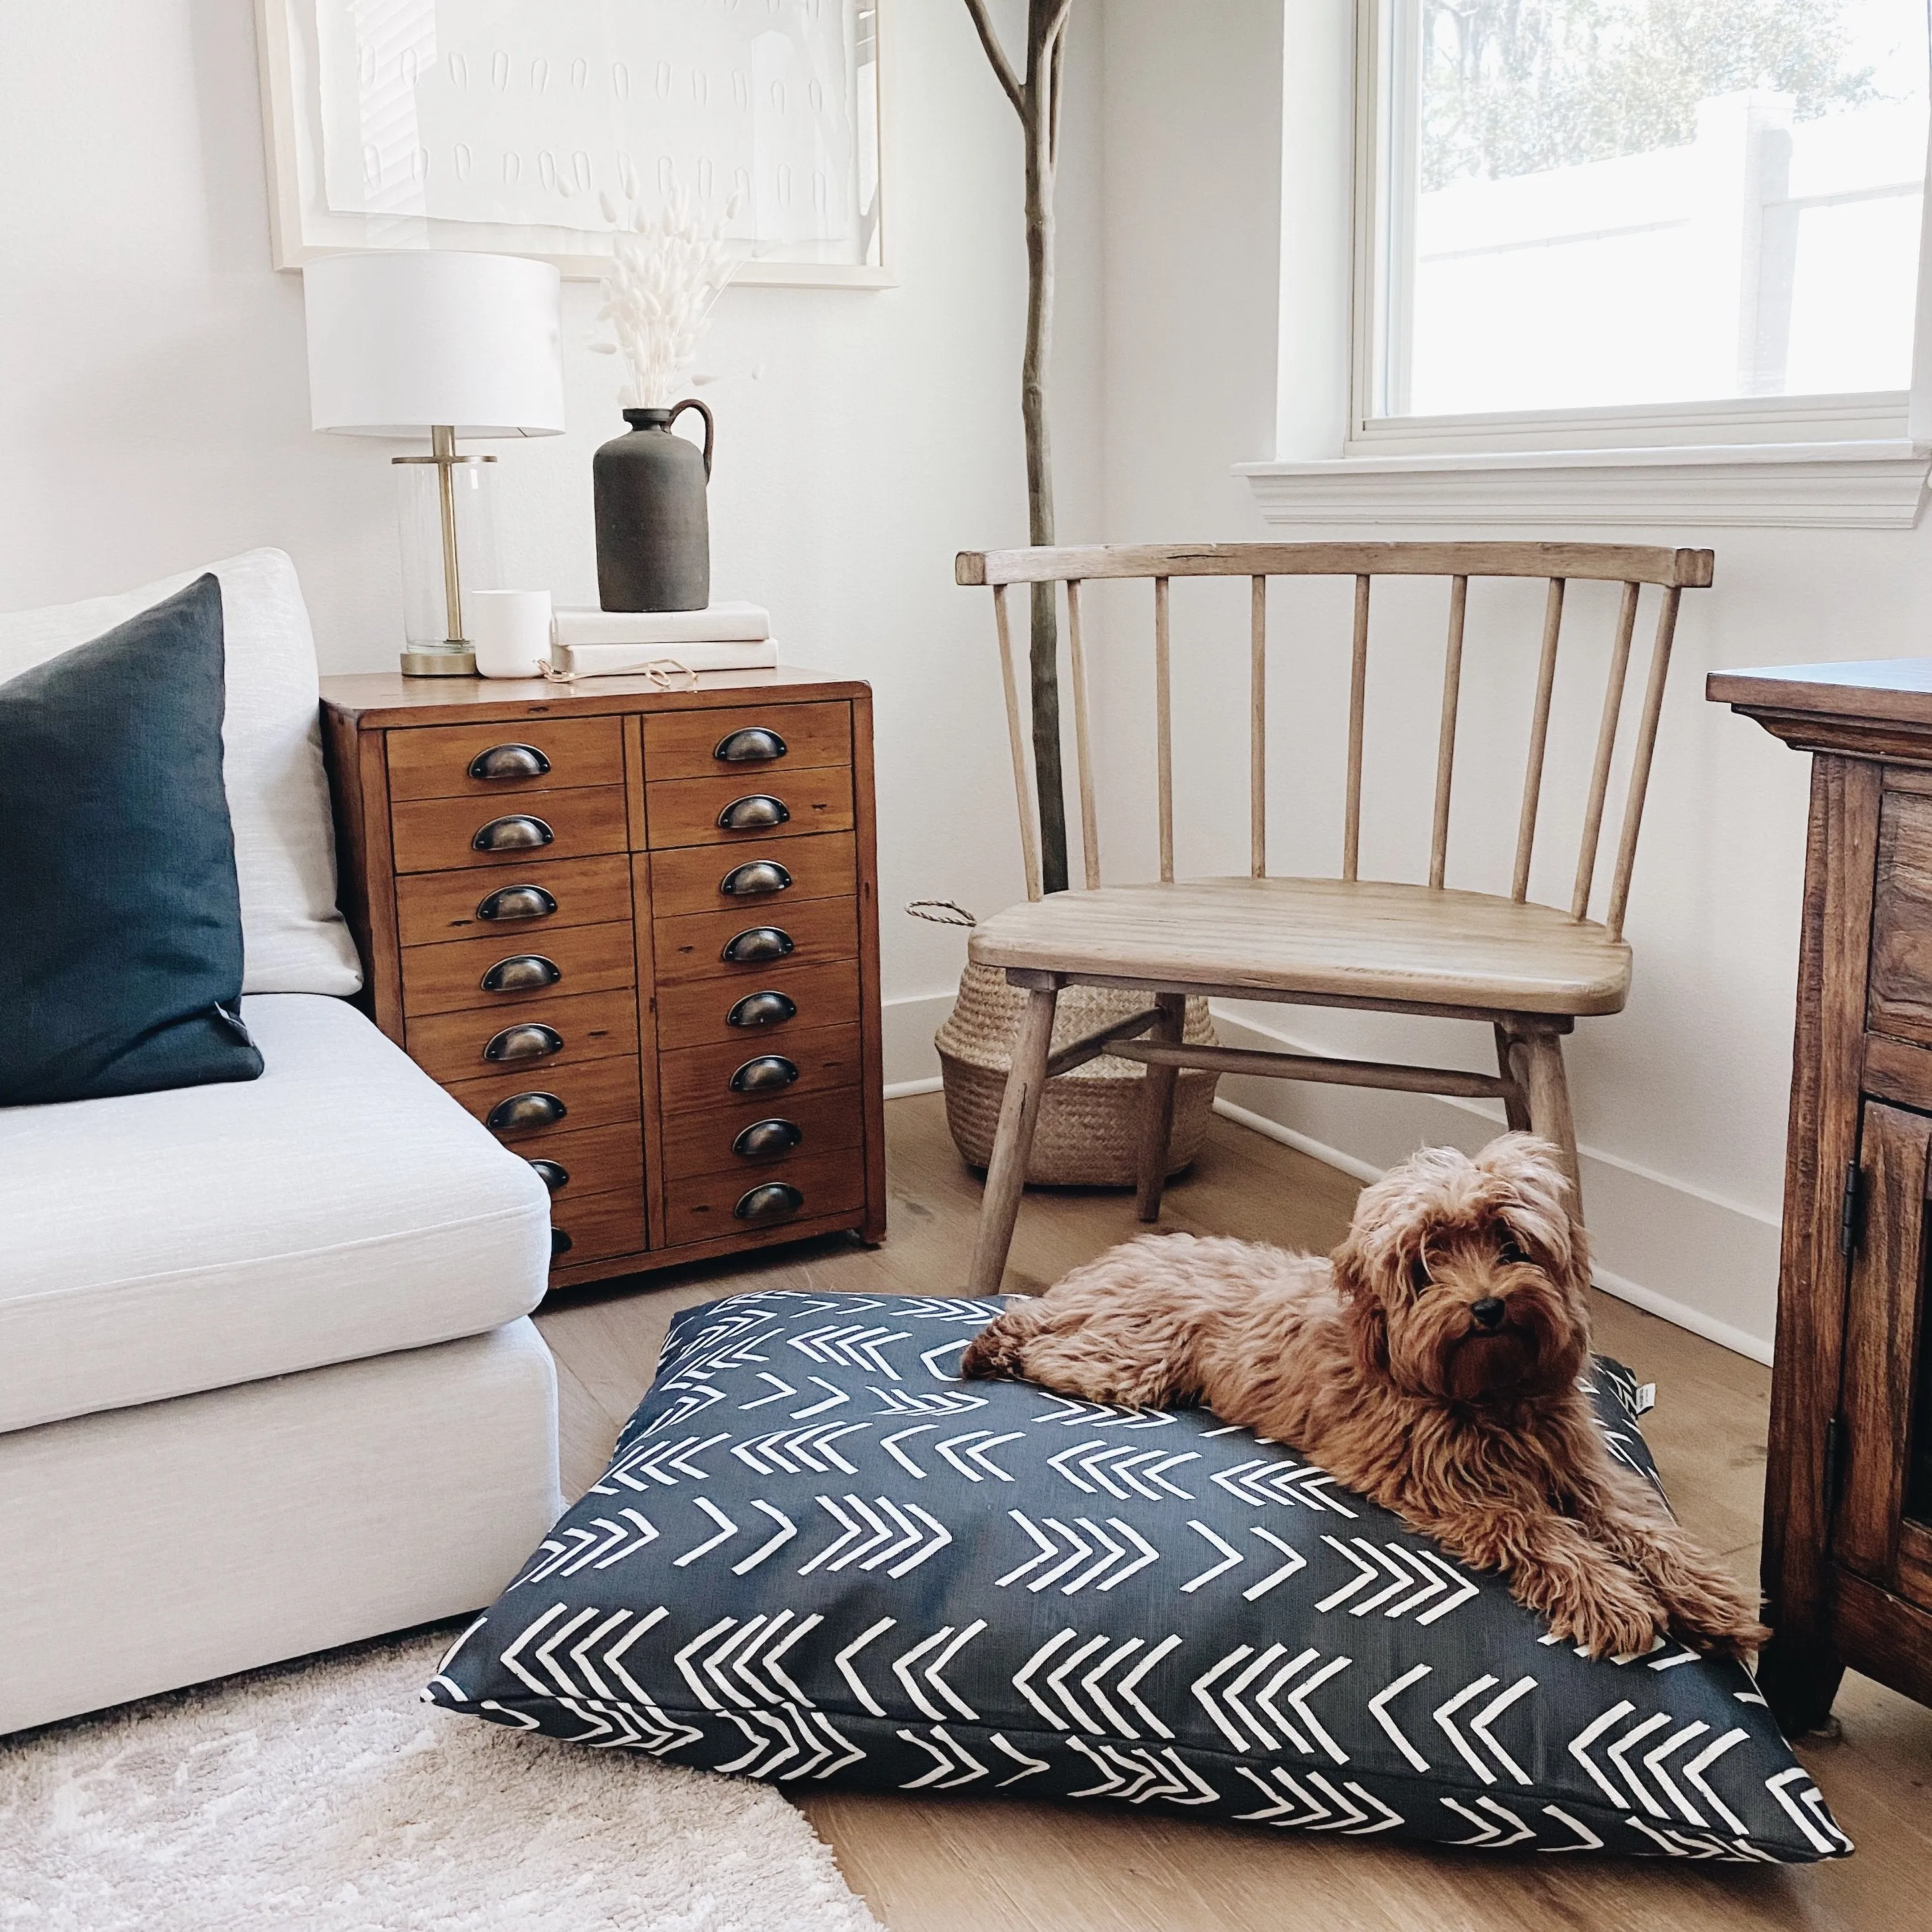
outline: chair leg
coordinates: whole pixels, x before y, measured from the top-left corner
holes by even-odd
[[[976,1298],[997,1295],[1011,1244],[1044,1088],[1058,991],[1052,986],[1030,989],[1016,1040],[973,1248],[967,1292]]]
[[[1522,1070],[1532,1130],[1558,1148],[1572,1189],[1572,1209],[1578,1222],[1583,1220],[1580,1166],[1560,1036],[1551,1031],[1526,1031],[1515,1036],[1515,1052]]]
[[[1511,1132],[1528,1130],[1531,1117],[1523,1092],[1522,1075],[1512,1061],[1512,1050],[1516,1038],[1509,1027],[1499,1022],[1494,1027],[1499,1074],[1513,1086],[1504,1096],[1507,1127]]]
[[[1159,1219],[1169,1156],[1178,1068],[1149,1064],[1144,1069],[1141,1107],[1136,1211],[1141,1222],[1153,1223]],[[1156,996],[1160,1016],[1149,1033],[1152,1040],[1172,1044],[1180,1044],[1184,1032],[1185,999],[1183,994],[1162,992]]]

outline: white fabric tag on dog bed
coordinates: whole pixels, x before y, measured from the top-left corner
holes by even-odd
[[[1635,1390],[1636,1413],[1640,1416],[1650,1412],[1655,1406],[1657,1394],[1656,1384],[1652,1382],[1638,1384]]]

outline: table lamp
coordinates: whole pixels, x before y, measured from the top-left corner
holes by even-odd
[[[490,472],[495,456],[458,454],[457,440],[561,434],[564,428],[557,270],[551,266],[512,256],[431,250],[344,254],[312,260],[303,268],[313,428],[394,439],[429,435],[430,454],[396,456],[406,640],[400,668],[408,676],[474,675],[476,663],[463,627],[463,592],[496,586],[496,564]]]

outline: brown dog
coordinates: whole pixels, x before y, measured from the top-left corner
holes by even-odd
[[[1425,1150],[1362,1192],[1348,1237],[1329,1260],[1230,1239],[1144,1235],[1073,1271],[1043,1297],[1012,1304],[968,1347],[964,1375],[1018,1377],[1083,1400],[1142,1407],[1201,1401],[1220,1418],[1292,1447],[1474,1568],[1506,1572],[1514,1597],[1593,1655],[1642,1654],[1666,1630],[1700,1650],[1745,1654],[1768,1636],[1735,1582],[1689,1540],[1645,1481],[1612,1460],[1576,1384],[1588,1357],[1588,1250],[1552,1148],[1512,1132],[1471,1158],[1453,1149]]]

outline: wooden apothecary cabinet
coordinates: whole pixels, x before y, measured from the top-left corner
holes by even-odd
[[[534,1166],[552,1190],[553,1286],[568,1285],[843,1229],[883,1239],[885,1210],[870,689],[865,685],[782,670],[706,675],[698,689],[668,691],[646,679],[595,678],[572,686],[366,675],[323,680],[322,724],[335,807],[342,901],[364,960],[372,1017],[451,1094]]]
[[[1825,1719],[1846,1665],[1932,1703],[1932,1311],[1928,1311],[1928,1194],[1932,1189],[1932,659],[1904,659],[1715,674],[1706,692],[1813,758],[1764,1532],[1763,1579],[1774,1637],[1761,1661],[1762,1687],[1787,1729],[1810,1729]]]

